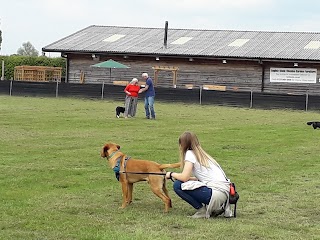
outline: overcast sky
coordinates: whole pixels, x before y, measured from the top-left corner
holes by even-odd
[[[320,0],[314,0],[187,0],[0,0],[0,27],[3,39],[0,55],[8,55],[16,53],[18,49],[25,42],[30,41],[41,54],[41,48],[86,27],[93,25],[116,26],[152,27],[164,27],[166,20],[169,24],[169,28],[182,28],[224,30],[293,31],[320,32]]]

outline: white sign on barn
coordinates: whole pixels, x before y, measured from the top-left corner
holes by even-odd
[[[298,83],[316,83],[317,71],[317,69],[301,68],[270,68],[270,82],[277,82]]]

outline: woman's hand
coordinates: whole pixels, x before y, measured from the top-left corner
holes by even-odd
[[[170,179],[171,177],[172,172],[171,174],[171,172],[167,172],[165,176],[167,178],[165,179]]]

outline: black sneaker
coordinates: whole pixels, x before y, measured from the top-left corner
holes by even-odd
[[[221,210],[217,210],[212,212],[210,217],[217,217],[223,213],[224,213],[224,209],[219,209]]]

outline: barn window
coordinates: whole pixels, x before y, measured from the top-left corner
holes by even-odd
[[[119,34],[115,34],[111,36],[103,40],[103,41],[108,42],[114,42],[126,36],[124,35]]]
[[[228,46],[234,46],[238,47],[242,46],[251,39],[236,39],[236,40],[229,44]]]
[[[191,37],[180,37],[180,38],[171,43],[172,44],[177,44],[181,45],[186,43],[187,42],[193,38]]]
[[[306,49],[319,49],[320,47],[320,41],[311,41],[303,48]]]

